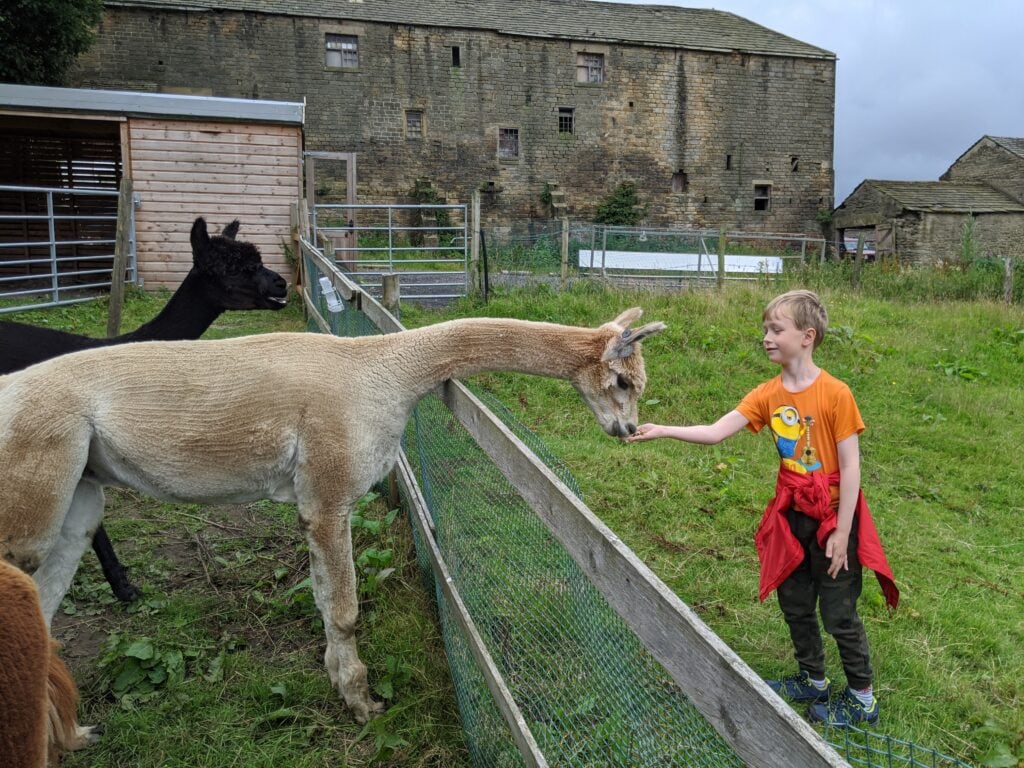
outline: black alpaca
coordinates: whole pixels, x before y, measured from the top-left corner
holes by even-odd
[[[132,332],[111,338],[93,338],[25,324],[0,321],[0,375],[13,372],[54,357],[86,349],[139,341],[198,339],[219,315],[226,310],[282,309],[287,301],[287,284],[280,275],[264,266],[258,249],[252,244],[235,240],[240,223],[236,220],[224,228],[220,236],[208,236],[206,221],[200,217],[193,224],[190,237],[193,259],[192,269],[162,311],[153,319]],[[123,565],[119,561],[102,524],[93,537],[93,548],[99,558],[105,576],[118,599],[129,603],[142,595],[129,580]]]

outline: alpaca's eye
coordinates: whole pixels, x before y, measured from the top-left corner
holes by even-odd
[[[617,387],[623,390],[628,390],[630,387],[630,383],[623,375],[619,374],[617,378]]]

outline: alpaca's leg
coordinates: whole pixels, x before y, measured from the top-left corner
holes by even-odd
[[[42,611],[48,627],[71,583],[80,561],[102,517],[104,500],[102,487],[92,482],[81,480],[75,489],[57,541],[33,576],[39,589]]]
[[[92,539],[92,547],[98,558],[104,575],[114,594],[120,601],[128,603],[139,599],[142,595],[142,591],[129,580],[126,569],[119,560],[102,523],[97,529]]]
[[[358,656],[355,637],[358,606],[355,569],[352,554],[350,523],[351,503],[340,510],[336,505],[319,506],[311,515],[300,512],[307,531],[314,596],[323,618],[327,641],[325,664],[332,683],[352,711],[357,721],[364,722],[383,710],[383,704],[372,699],[369,689],[366,668]]]

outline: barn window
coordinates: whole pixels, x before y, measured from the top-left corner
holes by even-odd
[[[754,184],[754,211],[771,211],[772,184]]]
[[[680,170],[673,174],[672,181],[672,193],[680,193],[688,191],[688,176],[684,171]]]
[[[405,134],[407,138],[416,139],[423,137],[423,110],[405,110]]]
[[[461,52],[459,46],[451,46],[451,66],[455,68],[461,67]]]
[[[577,74],[576,81],[579,83],[604,83],[604,54],[581,52],[577,53],[576,64],[576,70]]]
[[[330,68],[358,68],[359,64],[358,53],[358,37],[353,35],[329,34],[325,34],[326,57],[326,66]]]
[[[725,170],[732,170],[732,155],[727,153],[725,160]]]
[[[498,154],[499,159],[504,160],[514,160],[518,159],[520,155],[519,132],[518,128],[501,128],[499,131]]]
[[[795,173],[799,171],[799,156],[795,155],[790,155],[790,162],[791,172]]]
[[[574,133],[574,108],[568,107],[559,107],[558,112],[558,132],[571,134]]]

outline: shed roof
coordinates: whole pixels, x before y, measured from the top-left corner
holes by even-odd
[[[987,136],[983,138],[988,138],[998,145],[1010,152],[1024,158],[1024,138]]]
[[[778,56],[835,60],[834,53],[776,32],[734,14],[710,9],[696,9],[657,5],[638,5],[580,0],[440,0],[431,3],[418,0],[218,0],[107,0],[106,5],[196,11],[243,11],[267,14],[381,22],[408,25],[487,30],[508,35],[566,39],[727,52],[736,51]]]
[[[95,90],[7,84],[0,84],[0,110],[9,109],[79,113],[177,117],[303,125],[305,104],[299,102],[289,102],[123,91]]]
[[[847,199],[852,198],[862,186],[869,185],[896,201],[906,210],[934,212],[973,213],[1024,212],[1024,206],[1009,196],[982,182],[938,181],[907,181],[865,180]]]

